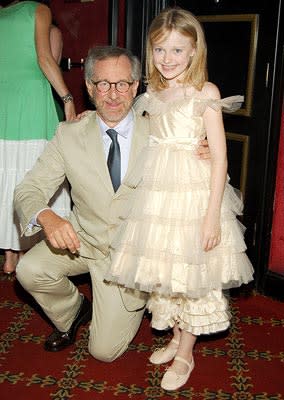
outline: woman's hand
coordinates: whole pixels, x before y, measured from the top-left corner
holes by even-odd
[[[78,121],[85,117],[86,116],[91,112],[93,111],[90,110],[86,110],[80,113],[76,116],[76,121]]]
[[[64,104],[64,110],[66,121],[75,121],[76,119],[76,115],[75,106],[73,101],[68,101],[68,102]]]

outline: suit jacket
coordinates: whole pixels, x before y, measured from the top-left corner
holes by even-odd
[[[15,189],[14,206],[19,217],[22,234],[31,235],[37,232],[41,228],[37,227],[29,228],[29,224],[33,216],[40,210],[47,207],[49,200],[66,177],[70,183],[72,200],[74,204],[69,218],[80,239],[81,245],[79,252],[81,256],[96,259],[103,259],[109,255],[109,246],[116,229],[131,204],[131,196],[141,177],[141,166],[139,162],[139,155],[146,144],[149,133],[149,127],[147,118],[135,115],[133,132],[128,169],[119,189],[114,193],[106,162],[101,135],[95,112],[91,112],[84,118],[78,122],[64,123],[59,124],[56,134],[48,144],[31,171],[27,173],[24,179]]]

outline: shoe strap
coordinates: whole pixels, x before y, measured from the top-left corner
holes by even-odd
[[[189,369],[190,367],[191,369],[192,362],[190,363],[185,359],[179,356],[177,356],[173,359],[179,361],[187,365]],[[192,360],[193,362],[193,359]]]

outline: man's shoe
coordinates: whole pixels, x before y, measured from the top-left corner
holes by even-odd
[[[44,344],[44,349],[47,351],[56,352],[62,350],[75,342],[77,332],[80,325],[84,325],[91,319],[92,315],[92,306],[90,302],[86,297],[82,296],[83,297],[81,305],[78,311],[77,315],[70,328],[67,332],[61,332],[56,329],[50,334]]]

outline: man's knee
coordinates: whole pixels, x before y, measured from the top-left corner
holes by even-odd
[[[111,362],[118,358],[126,351],[134,338],[139,328],[144,312],[142,310],[136,313],[131,313],[131,318],[126,319],[124,320],[125,324],[121,324],[121,320],[113,320],[112,323],[104,327],[101,326],[99,321],[92,320],[90,327],[89,347],[89,351],[92,356],[100,361]]]
[[[18,280],[26,290],[32,289],[34,284],[34,279],[39,270],[38,265],[35,261],[33,257],[30,256],[30,252],[28,251],[20,260],[17,266],[16,271],[16,276]]]
[[[125,340],[119,343],[111,343],[111,337],[108,341],[106,337],[105,339],[107,340],[93,341],[89,340],[89,351],[92,356],[96,359],[100,361],[107,362],[111,362],[113,361],[123,354],[127,349],[129,345],[130,341]]]

